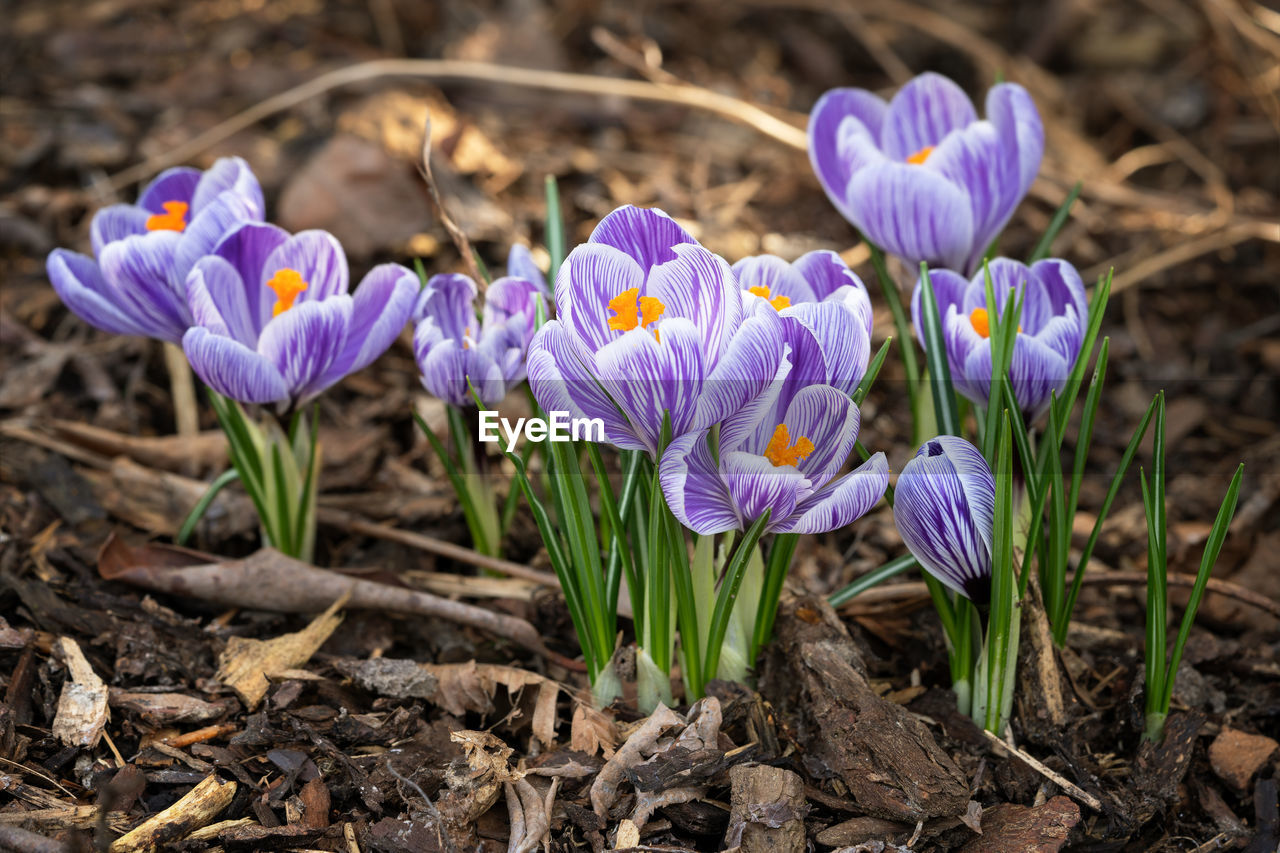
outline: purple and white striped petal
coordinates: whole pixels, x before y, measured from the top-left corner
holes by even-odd
[[[316,394],[348,375],[365,368],[389,348],[408,322],[419,290],[416,273],[398,264],[388,263],[373,268],[361,281],[352,298],[352,315],[350,328],[342,351],[324,373],[306,390],[306,394]]]
[[[833,481],[800,502],[792,516],[772,528],[777,532],[804,534],[824,533],[846,526],[870,511],[883,496],[889,484],[889,471],[885,455],[881,452],[875,454],[857,469]]]
[[[163,206],[166,202],[178,201],[190,205],[202,174],[201,170],[189,167],[175,167],[164,171],[146,186],[138,198],[137,206],[151,214],[162,214],[166,212]]]
[[[544,296],[550,296],[550,290],[545,276],[534,260],[529,248],[521,244],[513,244],[509,251],[507,262],[507,275],[513,277],[520,278],[533,283]]]
[[[952,80],[934,72],[926,72],[912,79],[899,90],[889,104],[885,117],[881,140],[881,148],[892,160],[903,161],[929,147],[937,146],[952,132],[966,127],[977,120],[976,111],[968,95]]]
[[[100,257],[103,248],[106,244],[134,235],[143,235],[147,233],[146,222],[152,214],[138,206],[126,204],[115,204],[102,209],[95,213],[91,222],[90,231],[91,246],[95,257]]]
[[[474,405],[471,390],[472,385],[485,405],[494,406],[501,402],[506,390],[500,367],[486,355],[470,349],[465,349],[454,339],[446,338],[431,346],[419,346],[416,334],[415,345],[423,386],[434,396],[452,405],[461,407]],[[425,341],[431,320],[427,318],[417,329]]]
[[[634,259],[613,246],[584,244],[572,250],[561,267],[555,286],[557,316],[578,341],[578,345],[584,354],[595,353],[624,332],[610,327],[610,321],[616,316],[609,306],[611,301],[626,291],[634,289],[641,293],[645,280],[645,274]]]
[[[277,294],[265,284],[263,273],[267,260],[289,237],[288,232],[274,224],[246,221],[237,226],[224,237],[214,249],[214,254],[228,261],[236,270],[244,283],[246,298],[254,323],[254,341],[272,317],[273,306],[277,299]]]
[[[825,486],[844,465],[853,449],[859,431],[860,417],[859,409],[843,391],[826,385],[814,385],[800,390],[791,402],[782,421],[793,444],[802,437],[809,440],[815,448],[796,466],[817,488]]]
[[[545,305],[545,294],[536,283],[524,278],[506,276],[493,281],[486,291],[483,309],[483,326],[486,331],[496,326],[509,327],[516,333],[521,347],[527,348],[537,328],[538,305]]]
[[[728,493],[745,528],[762,516],[765,511],[771,511],[770,526],[790,518],[795,511],[797,504],[813,493],[813,484],[794,466],[776,466],[766,457],[745,452],[722,453],[721,468]]]
[[[707,432],[701,431],[682,436],[674,440],[663,455],[659,465],[659,479],[668,505],[675,517],[685,526],[701,535],[715,534],[742,527],[741,523],[724,481],[707,445]]]
[[[955,271],[940,269],[936,270],[930,269],[929,274],[937,305],[939,319],[947,318],[949,308],[956,306],[958,312],[968,316],[963,307],[964,299],[970,287],[970,281]],[[924,341],[924,320],[922,304],[923,292],[923,279],[918,279],[913,293],[911,305],[912,320],[918,339]]]
[[[189,274],[186,283],[187,299],[194,325],[202,326],[217,334],[230,337],[252,349],[256,349],[258,338],[254,309],[250,306],[244,283],[236,269],[222,257],[211,255],[199,260]]]
[[[54,290],[69,309],[84,321],[95,327],[114,334],[148,335],[148,330],[139,325],[131,315],[121,310],[114,291],[105,280],[97,263],[87,256],[64,249],[54,249],[48,257],[46,269]]]
[[[413,309],[413,319],[418,323],[430,317],[444,337],[456,341],[461,346],[464,341],[479,339],[479,322],[473,305],[478,292],[477,285],[470,277],[462,274],[440,274],[431,277],[418,294]]]
[[[263,286],[281,269],[291,269],[299,273],[309,287],[297,297],[297,305],[318,301],[326,301],[332,296],[348,294],[349,278],[347,260],[340,244],[334,236],[322,230],[307,230],[289,237],[268,256],[261,273],[260,282]]]
[[[132,317],[135,323],[146,335],[179,344],[191,321],[185,294],[185,281],[174,283],[171,278],[181,235],[173,231],[155,231],[142,235],[135,235],[105,245],[99,262],[103,277],[114,293],[122,312]]]
[[[1050,258],[1036,262],[1029,270],[1029,286],[1026,292],[1023,325],[1030,334],[1036,334],[1047,325],[1047,317],[1068,315],[1068,308],[1073,309],[1074,316],[1082,328],[1088,314],[1086,291],[1082,280],[1074,266],[1063,260]]]
[[[253,206],[242,197],[228,192],[214,198],[190,218],[181,236],[174,258],[173,275],[178,285],[184,283],[188,272],[200,258],[212,253],[226,235],[241,223],[252,219],[254,214]]]
[[[662,319],[686,318],[698,329],[704,349],[712,361],[729,343],[729,339],[742,321],[743,311],[742,299],[733,273],[724,260],[699,245],[679,244],[673,247],[674,258],[651,271],[644,291],[645,295],[658,299],[663,305]]]
[[[767,310],[758,313],[742,322],[712,367],[696,403],[697,411],[694,428],[703,429],[721,421],[744,407],[776,379],[784,362],[783,325],[776,312]],[[665,342],[666,322],[659,325]]]
[[[198,326],[188,330],[182,340],[183,349],[194,371],[204,383],[222,395],[246,403],[265,404],[287,401],[291,394],[282,375],[270,361],[257,352],[232,339]]]
[[[636,329],[624,334],[596,353],[596,372],[603,388],[625,413],[637,435],[652,453],[657,451],[664,414],[669,413],[673,438],[704,426],[694,422],[704,385],[705,376],[701,336],[692,323],[684,318],[673,318],[659,324],[660,338],[648,330]]]
[[[980,265],[983,253],[1007,223],[1023,194],[1019,190],[1018,161],[1008,157],[995,127],[990,122],[979,121],[949,135],[930,155],[921,168],[937,172],[961,188],[968,198],[973,225],[972,248],[964,270],[969,271]]]
[[[813,302],[821,298],[810,283],[795,266],[774,255],[759,255],[741,259],[733,265],[732,270],[738,281],[739,288],[750,293],[752,288],[765,288],[769,298],[786,297],[792,305],[807,302]]]
[[[961,449],[963,439],[943,436],[927,442],[907,464],[899,477],[895,491],[894,517],[896,525],[907,547],[925,569],[947,587],[984,606],[989,596],[995,482],[984,460],[980,466],[972,456],[982,457],[970,444],[969,451]],[[991,497],[991,512],[985,509],[988,493]]]
[[[646,445],[635,436],[635,432],[614,402],[609,399],[582,361],[572,337],[559,320],[547,321],[538,332],[529,348],[528,365],[529,386],[540,406],[547,412],[566,411],[574,418],[598,418],[603,422],[606,440],[619,447],[631,450],[647,450]]]
[[[1006,155],[1018,163],[1018,197],[1025,195],[1039,171],[1044,151],[1044,130],[1042,121],[1032,98],[1025,88],[1015,83],[1000,83],[988,91],[985,107],[987,119],[995,125],[1001,136]]]
[[[299,303],[272,319],[262,331],[257,350],[274,365],[283,377],[291,395],[297,403],[313,395],[310,389],[313,383],[327,371],[343,348],[352,323],[353,303],[351,297],[345,293],[320,301]]]
[[[686,243],[696,244],[694,238],[663,211],[657,208],[641,208],[630,205],[625,205],[616,209],[599,222],[589,239],[589,243],[608,245],[618,249],[635,260],[646,277],[653,267],[674,259],[673,246]]]
[[[885,101],[872,93],[861,89],[843,88],[829,91],[822,96],[811,111],[808,126],[808,150],[811,164],[827,194],[841,210],[845,210],[846,192],[856,164],[850,162],[847,151],[841,151],[841,138],[860,134],[873,149],[878,145],[886,107]]]
[[[846,395],[854,393],[865,374],[870,358],[870,339],[860,316],[839,303],[824,302],[820,303],[803,303],[784,310],[786,317],[804,326],[818,344],[825,369],[821,381],[838,389]]]
[[[242,199],[250,208],[250,219],[260,220],[265,212],[265,204],[260,184],[246,162],[241,157],[223,157],[201,175],[190,197],[192,215],[198,214],[225,192],[230,192]]]
[[[973,221],[967,198],[960,188],[938,173],[918,166],[893,163],[887,163],[862,170],[853,176],[847,189],[852,222],[870,241],[888,253],[896,255],[913,264],[925,261],[934,266],[958,268],[966,262],[973,242]]]

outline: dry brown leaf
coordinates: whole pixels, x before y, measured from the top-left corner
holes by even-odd
[[[599,750],[607,760],[613,756],[618,740],[618,731],[611,716],[580,700],[576,705],[572,718],[571,725],[570,748],[593,756]]]
[[[63,686],[52,728],[53,735],[66,746],[92,747],[97,745],[109,716],[107,686],[95,673],[76,642],[69,637],[59,637],[54,646],[62,658],[70,676]]]
[[[342,620],[337,611],[346,604],[349,596],[344,595],[301,631],[265,641],[239,637],[231,637],[219,659],[218,678],[233,689],[250,710],[254,709],[264,696],[269,685],[269,677],[283,674],[306,663],[328,638]]]
[[[623,745],[605,765],[597,776],[590,790],[590,797],[593,809],[600,818],[606,817],[609,807],[617,800],[618,786],[625,777],[625,771],[639,763],[645,754],[651,751],[663,731],[673,726],[683,725],[685,721],[676,713],[660,703],[655,711],[631,734]]]
[[[555,738],[556,704],[560,688],[559,684],[538,674],[514,667],[491,664],[480,664],[473,661],[461,664],[421,664],[422,668],[437,679],[438,688],[434,701],[455,716],[460,716],[468,711],[487,713],[493,709],[492,699],[499,684],[505,687],[513,697],[525,687],[535,686],[538,690],[532,724],[534,737],[545,746],[553,746]]]

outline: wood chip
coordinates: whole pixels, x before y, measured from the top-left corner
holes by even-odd
[[[60,637],[55,643],[55,650],[62,658],[70,677],[63,687],[52,729],[54,736],[66,746],[95,747],[102,736],[103,729],[109,718],[108,703],[108,691],[106,685],[95,673],[75,641],[67,637]]]
[[[265,695],[269,685],[269,678],[305,664],[330,636],[343,619],[337,612],[348,601],[348,595],[343,595],[303,630],[266,641],[231,636],[219,660],[218,678],[234,690],[249,710],[255,709]]]
[[[109,853],[147,853],[186,837],[196,830],[205,827],[230,804],[237,788],[236,782],[222,780],[215,775],[210,775],[174,804],[153,816],[111,844]]]

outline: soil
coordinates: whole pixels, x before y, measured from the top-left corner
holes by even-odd
[[[772,0],[717,3],[227,0],[19,0],[7,6],[0,47],[0,688],[0,850],[72,850],[109,849],[398,851],[486,849],[857,850],[1276,850],[1280,667],[1280,542],[1280,98],[1280,16],[1262,5],[1212,0],[1027,4],[891,0],[871,5]],[[1076,179],[1085,187],[1054,249],[1092,280],[1115,267],[1115,291],[1104,326],[1112,365],[1076,523],[1080,549],[1129,435],[1156,389],[1169,393],[1170,571],[1194,574],[1210,523],[1237,463],[1246,463],[1240,506],[1214,576],[1260,598],[1210,592],[1191,633],[1163,743],[1141,742],[1144,600],[1145,526],[1133,476],[1110,514],[1069,639],[1047,677],[1023,642],[1025,684],[1057,684],[1061,707],[1024,688],[1011,734],[1015,755],[955,711],[941,635],[925,595],[901,583],[832,611],[822,597],[903,551],[888,509],[802,546],[756,691],[718,682],[702,704],[642,719],[626,698],[604,711],[586,706],[571,626],[531,519],[521,511],[504,547],[524,576],[495,576],[439,551],[468,542],[460,510],[410,411],[442,426],[444,413],[420,390],[408,340],[322,398],[321,519],[316,564],[328,574],[453,598],[490,612],[486,628],[349,601],[339,614],[263,562],[252,507],[233,488],[217,500],[187,553],[169,547],[186,512],[227,461],[211,410],[198,406],[199,435],[180,437],[161,345],[93,331],[64,309],[44,277],[44,255],[58,245],[87,251],[91,212],[132,195],[175,152],[198,166],[237,153],[261,176],[272,218],[287,228],[328,227],[348,248],[354,279],[378,261],[421,258],[429,273],[464,268],[417,174],[424,113],[432,114],[433,170],[451,212],[489,267],[501,267],[511,241],[543,244],[544,175],[558,177],[571,245],[619,203],[662,206],[729,260],[762,252],[843,251],[870,284],[871,265],[812,177],[805,154],[755,126],[695,108],[525,87],[518,71],[495,83],[377,75],[300,98],[229,133],[213,133],[230,117],[337,68],[386,57],[432,57],[692,85],[755,103],[796,127],[822,91],[842,84],[888,91],[915,71],[938,69],[975,93],[1000,76],[1027,84],[1047,121],[1043,174],[1001,240],[1004,253],[1025,257]],[[890,363],[864,407],[862,441],[900,468],[912,450],[900,366]],[[165,579],[180,566],[231,559],[241,584],[214,597],[119,575],[121,553]],[[500,626],[531,622],[541,650]],[[892,326],[873,284],[878,339]]]

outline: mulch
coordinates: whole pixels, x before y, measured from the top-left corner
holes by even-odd
[[[1170,571],[1194,573],[1216,507],[1238,462],[1247,465],[1241,504],[1214,577],[1280,602],[1280,436],[1279,170],[1275,16],[1217,2],[1106,4],[1087,15],[1066,4],[886,2],[842,11],[791,0],[636,7],[594,3],[192,0],[184,3],[18,2],[0,36],[0,282],[0,849],[425,851],[490,849],[851,850],[1268,850],[1280,845],[1275,738],[1280,730],[1280,619],[1236,596],[1209,594],[1186,649],[1164,742],[1141,743],[1143,589],[1126,578],[1145,570],[1145,529],[1136,482],[1122,490],[1094,560],[1080,604],[1068,647],[1046,659],[1024,641],[1019,702],[1009,742],[995,743],[955,710],[941,635],[926,597],[905,586],[831,610],[822,596],[902,552],[888,511],[803,545],[754,689],[714,682],[709,700],[642,719],[627,696],[607,710],[587,704],[570,623],[530,517],[519,513],[504,548],[524,576],[486,574],[440,551],[468,540],[460,510],[409,412],[443,417],[419,387],[408,341],[322,399],[323,476],[317,565],[335,579],[377,583],[389,601],[436,595],[502,617],[488,628],[349,599],[288,607],[286,577],[259,548],[252,506],[233,489],[217,499],[187,553],[166,545],[226,455],[211,412],[201,406],[199,436],[178,437],[160,345],[91,331],[63,309],[44,277],[43,256],[56,245],[85,249],[91,211],[134,193],[111,178],[161,157],[240,111],[341,65],[388,56],[436,56],[621,77],[674,78],[762,105],[792,123],[829,86],[892,87],[907,69],[937,68],[977,92],[999,73],[1030,87],[1050,128],[1044,172],[1001,243],[1010,254],[1026,254],[1075,179],[1085,190],[1055,249],[1092,279],[1114,266],[1117,290],[1103,332],[1111,337],[1111,373],[1082,492],[1078,549],[1130,433],[1156,389],[1169,393]],[[464,82],[377,79],[310,97],[198,152],[193,163],[239,153],[261,176],[275,219],[288,228],[326,227],[345,243],[357,276],[374,263],[420,256],[430,273],[461,268],[416,171],[425,111],[433,116],[433,170],[453,215],[490,266],[500,266],[512,239],[541,245],[544,174],[558,176],[571,243],[619,203],[657,205],[697,228],[696,237],[727,258],[835,247],[870,281],[870,268],[796,150],[748,125],[682,107]],[[900,466],[911,451],[899,367],[889,364],[864,408],[862,441]],[[129,583],[117,573],[122,548],[156,572],[197,564],[240,573],[236,597],[193,596],[176,585]],[[1045,704],[1042,685],[1056,684],[1061,704]],[[543,649],[518,640],[529,625]]]

